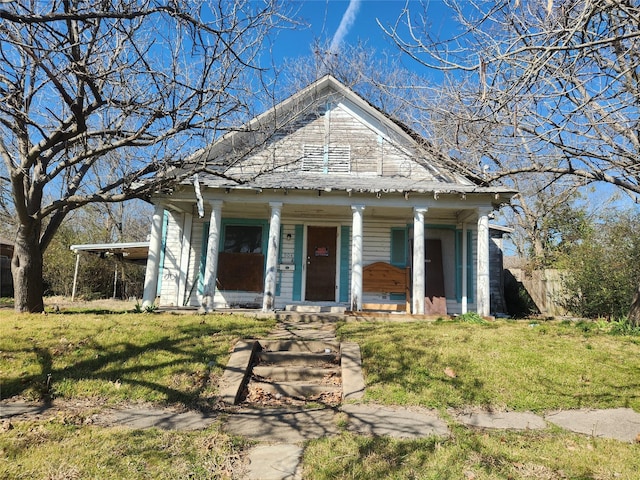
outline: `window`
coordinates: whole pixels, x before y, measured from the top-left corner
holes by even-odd
[[[263,222],[248,225],[244,224],[228,223],[223,220],[223,235],[222,242],[218,256],[217,288],[221,290],[231,290],[253,292],[261,292],[263,288],[264,262],[263,245],[265,241],[263,236],[266,226]],[[199,292],[202,293],[203,287],[204,272],[206,261],[207,242],[209,231],[209,223],[205,223],[204,227],[199,282]]]
[[[302,171],[306,172],[323,173],[350,173],[350,146],[328,145],[304,145],[302,164]]]
[[[226,225],[224,232],[224,241],[222,251],[226,253],[262,253],[262,226],[230,225]]]

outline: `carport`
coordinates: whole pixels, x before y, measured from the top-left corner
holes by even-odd
[[[118,270],[118,262],[120,261],[142,265],[146,264],[148,255],[149,241],[143,242],[113,243],[71,245],[70,249],[76,254],[76,258],[72,292],[72,301],[75,299],[78,273],[80,264],[80,257],[82,253],[97,255],[101,258],[111,257],[117,260],[115,263],[114,282],[114,296],[115,298]]]

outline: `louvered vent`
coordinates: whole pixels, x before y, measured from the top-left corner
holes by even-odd
[[[306,172],[323,173],[350,173],[350,146],[339,146],[333,145],[329,146],[313,145],[304,145],[303,159],[302,164],[302,171]]]

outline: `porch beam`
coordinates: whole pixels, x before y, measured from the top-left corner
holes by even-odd
[[[164,212],[164,203],[156,203],[152,218],[152,222],[150,240],[145,277],[145,281],[143,293],[143,309],[153,305],[157,296],[158,280],[162,242],[162,231]]]
[[[477,313],[482,316],[486,316],[490,315],[490,281],[489,258],[489,221],[488,216],[491,210],[489,209],[478,209],[477,234],[477,277],[476,288],[477,292],[476,297]]]
[[[350,309],[353,311],[362,311],[363,281],[363,217],[364,205],[352,205],[352,233],[351,256],[352,260],[351,265],[351,304]]]
[[[269,236],[267,252],[267,259],[264,286],[264,290],[262,312],[268,312],[274,309],[275,301],[275,295],[277,282],[278,260],[280,235],[281,215],[282,202],[270,202],[271,214],[269,230]]]
[[[213,311],[217,273],[220,235],[223,202],[220,200],[214,200],[209,202],[211,209],[209,232],[207,240],[207,249],[205,265],[203,294],[201,300],[200,313],[208,313]]]
[[[425,310],[425,229],[424,216],[428,209],[426,208],[414,208],[414,225],[413,248],[413,254],[412,277],[413,282],[412,297],[412,313],[418,315],[424,314]]]

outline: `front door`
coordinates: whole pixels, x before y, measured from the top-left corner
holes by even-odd
[[[309,226],[307,230],[307,259],[306,282],[306,290],[305,299],[308,301],[335,301],[336,295],[336,266],[337,227],[325,227]]]
[[[425,270],[426,274],[425,299],[425,314],[430,315],[446,315],[447,311],[444,281],[444,275],[441,240],[437,239],[427,239],[425,242]]]

